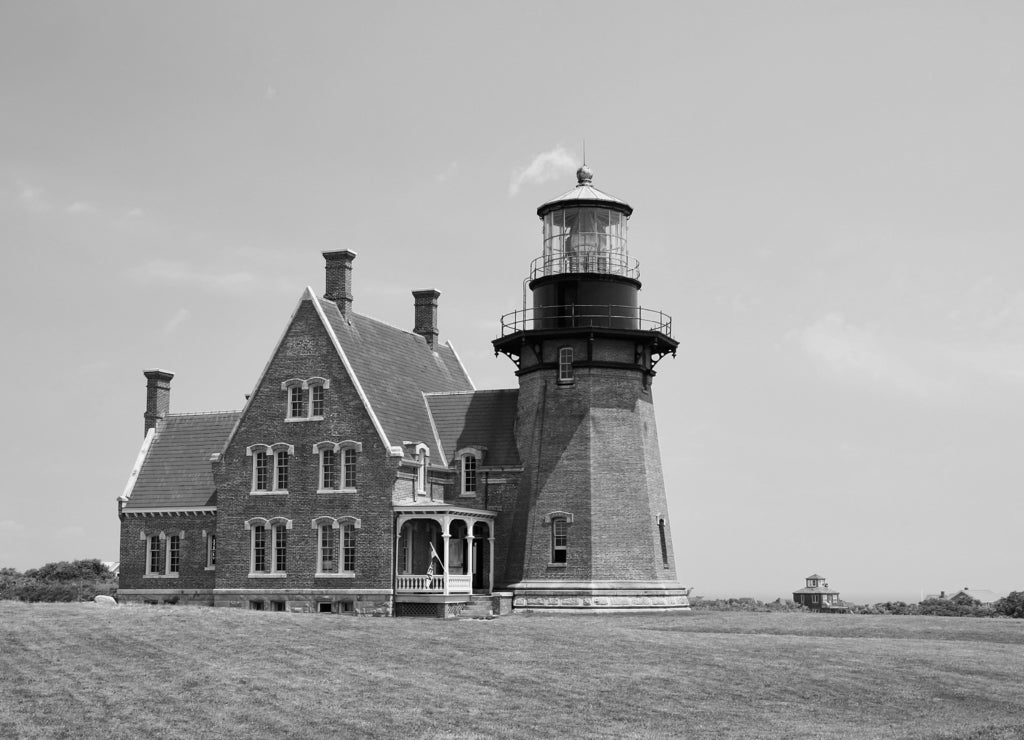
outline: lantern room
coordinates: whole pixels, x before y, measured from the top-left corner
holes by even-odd
[[[593,273],[619,275],[637,278],[637,263],[629,260],[627,244],[627,227],[632,208],[626,203],[593,187],[593,173],[585,164],[577,172],[577,186],[566,193],[540,206],[537,212],[543,223],[543,254],[531,265],[531,279],[552,275],[574,273]]]

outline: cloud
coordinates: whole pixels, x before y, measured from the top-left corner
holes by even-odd
[[[85,534],[85,529],[78,525],[68,525],[58,529],[56,533],[57,537],[72,536],[80,536]]]
[[[187,309],[181,308],[163,325],[163,331],[166,335],[172,332],[187,319],[190,317],[190,313]]]
[[[563,146],[557,146],[553,149],[539,154],[525,167],[514,170],[512,176],[509,187],[509,196],[515,196],[523,185],[530,184],[539,184],[556,179],[567,173],[573,173],[577,168],[576,160]]]
[[[46,197],[42,189],[28,184],[21,185],[16,201],[23,209],[33,213],[42,213],[52,210],[52,206]]]
[[[126,213],[126,217],[131,218],[140,218],[144,216],[144,211],[139,208],[133,208]]]
[[[922,396],[928,396],[947,388],[947,384],[918,369],[905,353],[886,345],[871,329],[852,325],[839,313],[828,313],[806,328],[792,334],[805,354],[831,375],[844,381],[864,384],[870,387]]]
[[[265,91],[265,98],[267,101],[271,101],[275,100],[278,94],[276,89],[272,85],[268,85]]]
[[[214,291],[241,289],[251,287],[257,278],[251,273],[240,271],[217,274],[199,271],[181,263],[164,260],[154,260],[129,269],[128,274],[132,279],[145,284],[158,283],[175,285],[190,284]]]
[[[91,214],[96,213],[97,209],[93,205],[79,201],[73,203],[66,209],[69,214]]]
[[[25,528],[23,524],[12,520],[0,520],[0,532],[11,533],[24,531]]]
[[[456,161],[452,161],[440,172],[434,176],[437,181],[442,183],[450,181],[458,172],[459,168],[459,163]]]

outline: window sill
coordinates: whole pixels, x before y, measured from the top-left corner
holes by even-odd
[[[460,499],[461,498],[473,498],[477,496],[477,492],[463,492],[459,494]]]
[[[286,578],[287,574],[286,572],[275,572],[271,573],[255,572],[250,572],[248,575],[249,578]]]
[[[206,571],[215,571],[217,567],[213,566],[207,566],[203,569]]]
[[[285,420],[286,423],[298,422],[317,421],[323,421],[325,417],[323,416],[310,416],[308,417],[286,417]]]
[[[153,573],[151,574],[145,574],[143,578],[164,579],[170,578],[172,579],[179,578],[180,574],[178,573],[163,574],[159,573]]]
[[[351,488],[329,489],[322,488],[316,491],[317,494],[353,494],[357,492],[357,488]]]
[[[261,496],[266,495],[286,495],[290,492],[285,489],[280,490],[256,490],[250,491],[250,495],[257,495]]]
[[[344,572],[342,573],[317,573],[313,576],[316,578],[355,578],[355,572]]]
[[[549,562],[547,566],[549,568],[566,568],[567,564],[565,563],[557,563]]]

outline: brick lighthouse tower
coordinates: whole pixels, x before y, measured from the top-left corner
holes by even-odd
[[[627,254],[627,222],[633,211],[628,204],[593,187],[591,170],[584,165],[577,171],[577,187],[537,208],[543,224],[543,254],[531,263],[528,279],[533,305],[502,317],[502,336],[493,342],[496,353],[502,352],[516,363],[519,388],[515,435],[523,468],[514,507],[506,513],[510,525],[504,582],[513,591],[516,607],[563,609],[689,609],[685,591],[677,581],[660,458],[651,387],[657,362],[667,354],[674,354],[679,343],[671,337],[671,317],[639,306],[639,264]]]

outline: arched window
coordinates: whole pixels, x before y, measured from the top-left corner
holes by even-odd
[[[567,557],[568,535],[568,524],[565,518],[556,518],[552,520],[551,541],[551,563],[566,563]]]
[[[573,356],[573,349],[570,347],[562,347],[559,349],[558,362],[558,382],[563,383],[571,383],[574,379]]]
[[[257,444],[248,446],[245,453],[253,458],[252,493],[275,493],[286,494],[288,490],[290,457],[294,454],[294,446],[283,443],[278,443],[273,445]]]
[[[568,539],[568,525],[573,522],[573,514],[562,511],[555,511],[545,515],[545,522],[551,526],[551,542],[550,565],[561,565],[567,563]]]
[[[322,420],[324,416],[326,399],[325,390],[330,387],[330,380],[322,377],[314,377],[306,379],[294,378],[284,381],[281,385],[282,390],[287,392],[286,421]]]
[[[269,520],[257,517],[245,522],[245,527],[251,531],[251,545],[250,576],[284,576],[287,570],[288,532],[292,525],[291,520],[278,517]]]
[[[351,440],[336,443],[328,441],[319,442],[312,447],[314,453],[319,455],[319,478],[318,493],[325,493],[338,491],[351,492],[356,491],[357,477],[357,466],[358,456],[362,448],[361,443]]]
[[[429,459],[429,449],[424,445],[421,444],[416,446],[416,494],[425,494],[427,491]]]
[[[317,531],[317,576],[351,577],[355,574],[355,531],[361,527],[361,520],[355,517],[347,516],[336,519],[329,516],[322,516],[313,520],[312,525]]]

